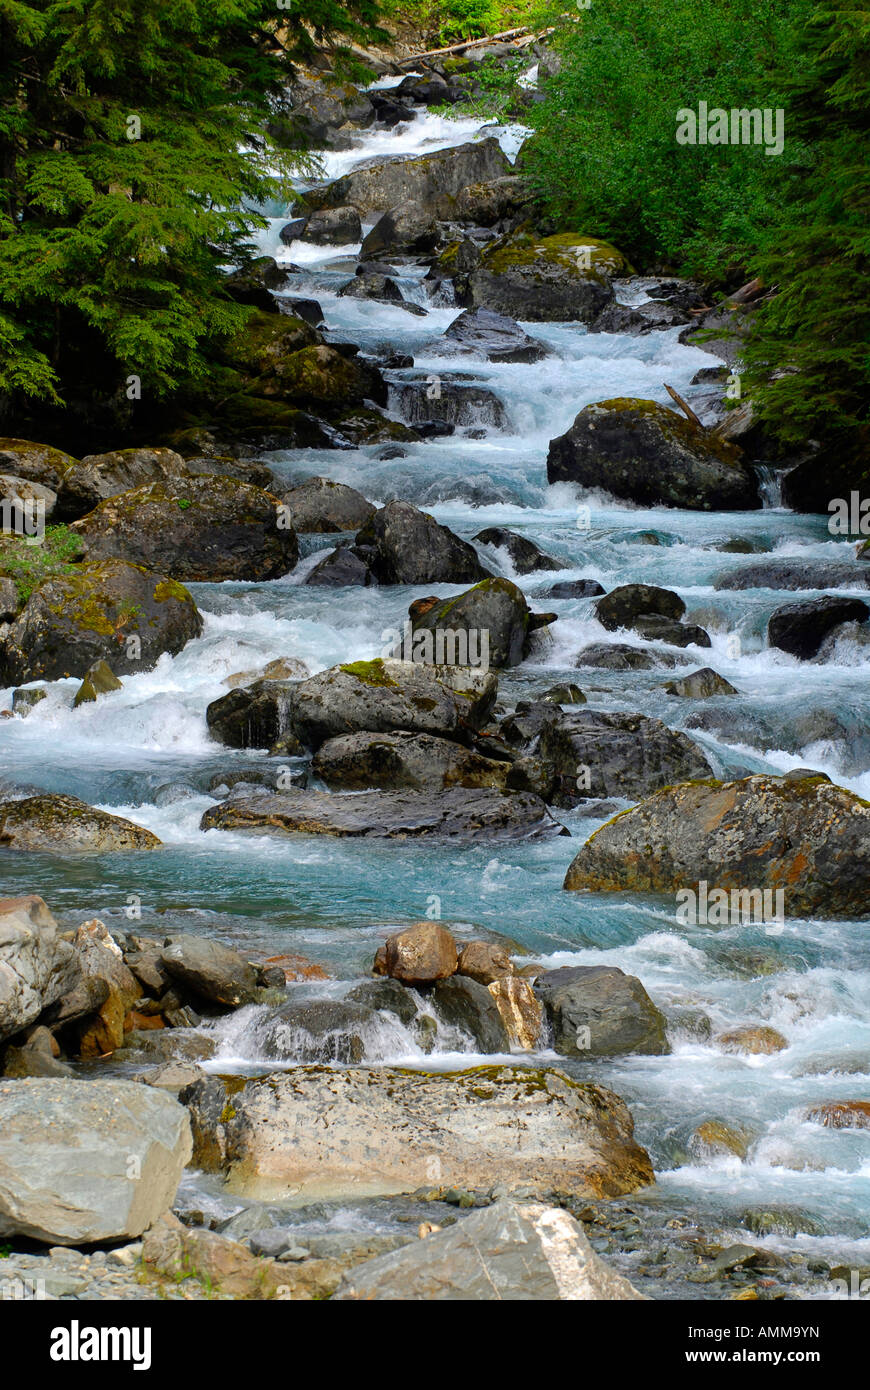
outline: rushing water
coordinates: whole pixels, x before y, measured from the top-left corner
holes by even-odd
[[[202,637],[93,705],[69,707],[74,681],[58,683],[26,719],[0,722],[4,771],[15,780],[75,794],[151,828],[165,844],[156,854],[72,859],[29,854],[3,862],[6,892],[39,892],[68,926],[98,914],[113,928],[203,931],[247,951],[295,951],[328,964],[336,979],[297,988],[338,994],[366,971],[385,930],[420,918],[437,895],[443,919],[467,939],[482,929],[501,933],[550,966],[606,962],[638,976],[661,1008],[706,1013],[714,1032],[749,1022],[769,1024],[786,1034],[788,1049],[773,1056],[733,1056],[675,1027],[672,1055],[565,1065],[625,1096],[657,1169],[658,1187],[647,1200],[698,1212],[727,1229],[748,1204],[800,1205],[820,1220],[825,1236],[771,1239],[773,1246],[870,1264],[870,1159],[866,1133],[823,1129],[800,1120],[812,1101],[866,1098],[870,1091],[870,967],[866,923],[789,921],[780,936],[755,926],[683,928],[669,900],[562,893],[561,879],[580,842],[599,822],[563,813],[575,838],[506,846],[252,838],[198,828],[213,773],[264,762],[266,754],[227,751],[208,740],[204,708],[225,691],[224,677],[284,655],[300,656],[312,670],[381,653],[384,629],[400,627],[416,589],[307,589],[303,577],[333,538],[305,537],[298,571],[273,582],[191,586],[206,619]],[[591,600],[545,601],[559,615],[548,640],[522,668],[501,675],[501,698],[508,703],[566,679],[581,683],[591,708],[642,711],[680,728],[702,707],[709,730],[693,732],[721,773],[814,766],[844,786],[870,796],[870,647],[843,638],[821,663],[800,663],[765,647],[765,622],[783,593],[716,590],[715,577],[772,555],[812,562],[851,559],[851,546],[830,536],[823,519],[770,506],[753,513],[707,514],[632,508],[545,482],[546,446],[589,401],[629,394],[667,402],[666,381],[691,401],[700,395],[690,379],[711,357],[677,342],[678,329],[640,336],[590,335],[575,324],[525,324],[558,354],[536,365],[503,365],[443,355],[439,338],[459,310],[430,303],[420,268],[402,270],[404,296],[429,310],[419,318],[399,308],[335,296],[352,272],[359,249],[280,244],[281,214],[261,238],[261,249],[299,268],[287,292],[319,298],[332,339],[414,355],[414,370],[392,372],[393,382],[460,371],[504,402],[507,422],[404,447],[404,456],[385,460],[380,446],[338,451],[295,450],[276,453],[269,461],[287,485],[317,473],[354,485],[376,502],[399,496],[425,507],[466,539],[493,523],[516,529],[567,564],[566,570],[517,580],[533,602],[555,577],[658,583],[677,590],[712,637],[713,651],[689,650],[699,665],[712,664],[742,692],[739,702],[676,700],[663,693],[663,672],[577,672],[573,657],[587,642],[616,640],[594,621]],[[324,157],[329,178],[371,155],[434,149],[480,136],[481,123],[422,114],[394,131],[365,134],[355,150]],[[435,1054],[425,1059],[407,1030],[386,1021],[368,1037],[368,1060],[450,1068],[473,1061],[469,1040],[442,1028]],[[687,1164],[685,1143],[696,1123],[716,1116],[751,1131],[749,1157]],[[258,1058],[258,1009],[247,1009],[220,1024],[217,1068],[250,1067]],[[514,578],[505,553],[483,551],[487,564]],[[497,132],[513,155],[523,133],[516,128]],[[755,553],[724,553],[719,547],[738,537]],[[130,923],[123,910],[141,903],[141,921]],[[769,503],[778,497],[772,476],[764,480]],[[720,708],[728,722],[719,729],[709,715]]]

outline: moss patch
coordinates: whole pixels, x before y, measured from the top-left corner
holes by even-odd
[[[382,659],[378,658],[369,662],[363,661],[341,665],[339,669],[353,676],[364,683],[376,687],[396,687],[397,683],[387,673]]]
[[[63,575],[75,575],[77,565],[84,556],[85,548],[80,539],[65,525],[47,526],[41,544],[28,544],[25,538],[9,533],[0,533],[0,574],[15,581],[21,603],[26,603],[30,596],[46,579]]]

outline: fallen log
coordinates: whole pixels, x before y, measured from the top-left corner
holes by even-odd
[[[396,66],[402,68],[420,61],[462,53],[470,49],[495,43],[519,40],[526,37],[529,42],[546,37],[554,31],[551,27],[537,34],[528,25],[478,39],[463,41],[449,46],[420,53],[397,61]]]
[[[682,397],[667,383],[663,383],[670,396],[678,404],[689,420],[702,430],[705,428],[696,414]]]

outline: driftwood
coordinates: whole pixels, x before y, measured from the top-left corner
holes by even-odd
[[[524,39],[528,44],[538,38],[543,38],[553,32],[552,27],[537,34],[528,26],[524,26],[478,39],[465,41],[445,47],[416,54],[398,61],[396,66],[402,68],[417,62],[464,52],[470,49],[504,41],[515,41]]]
[[[671,397],[680,407],[690,421],[700,429],[705,429],[699,418],[683,398],[668,384],[664,383],[666,389]]]

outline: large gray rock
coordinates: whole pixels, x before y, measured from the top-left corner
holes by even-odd
[[[444,195],[457,196],[467,185],[491,180],[510,173],[511,167],[497,140],[491,136],[482,141],[422,154],[380,157],[361,162],[349,173],[321,191],[308,194],[306,201],[311,206],[335,208],[350,205],[361,213],[386,212],[407,201],[418,201],[426,207],[434,207]]]
[[[160,962],[167,972],[189,989],[211,1002],[230,1007],[238,1007],[255,1001],[257,989],[257,971],[239,953],[214,940],[186,933],[170,939],[161,952]]]
[[[336,737],[321,745],[313,761],[313,771],[331,790],[364,790],[370,788],[389,790],[442,790],[451,787],[503,789],[510,764],[491,759],[449,740],[429,735],[401,731],[394,733],[373,734],[367,732]]]
[[[361,255],[365,258],[397,254],[425,254],[434,250],[441,240],[442,232],[434,216],[420,202],[408,201],[393,208],[382,216],[362,242]]]
[[[356,548],[366,548],[370,569],[379,584],[457,583],[474,582],[488,577],[489,572],[482,564],[475,549],[429,515],[406,502],[394,501],[377,511],[356,536]]]
[[[851,564],[831,562],[810,562],[803,560],[760,561],[717,576],[714,580],[714,589],[742,591],[755,588],[794,591],[833,588],[870,588],[870,567],[865,564]]]
[[[783,890],[787,917],[865,918],[870,910],[870,803],[816,775],[798,779],[759,775],[729,782],[708,779],[665,788],[597,830],[580,850],[567,871],[565,889],[604,892],[657,892],[671,894],[698,887],[700,881],[725,890]]]
[[[614,967],[595,966],[591,967],[564,967],[546,972],[536,979],[534,987],[543,1004],[552,1033],[555,1050],[563,1055],[574,1057],[610,1057],[633,1053],[661,1055],[669,1052],[664,1015],[657,1009],[639,980]]]
[[[534,363],[552,355],[551,349],[542,341],[527,334],[514,319],[491,309],[478,308],[465,310],[453,321],[443,335],[439,345],[443,352],[469,353],[497,363]]]
[[[276,794],[239,795],[209,809],[202,817],[201,828],[283,835],[312,834],[359,838],[412,838],[430,836],[488,843],[553,835],[561,831],[539,796],[523,791],[505,795],[497,791],[453,787],[443,791],[421,792],[368,792],[340,795],[292,789]]]
[[[187,1112],[172,1097],[153,1088],[123,1081],[26,1079],[0,1081],[0,1236],[24,1236],[54,1245],[76,1245],[138,1237],[172,1205],[183,1168],[193,1151]]]
[[[564,562],[542,552],[538,546],[528,538],[502,527],[489,527],[478,533],[474,539],[482,544],[506,551],[517,574],[524,575],[541,571],[552,571],[566,568]],[[556,597],[560,596],[551,592],[550,596]]]
[[[183,458],[173,450],[165,448],[128,448],[97,455],[88,455],[80,461],[73,461],[63,473],[58,505],[59,512],[66,518],[82,517],[107,498],[155,482],[169,482],[188,475]]]
[[[584,709],[565,711],[556,710],[541,731],[537,755],[552,773],[554,794],[570,803],[578,798],[611,797],[638,799],[675,782],[710,776],[712,769],[700,748],[685,734],[670,729],[660,721],[638,714],[605,713]]]
[[[625,270],[627,264],[621,254],[607,243],[566,233],[541,239],[523,230],[490,242],[484,249],[477,266],[464,276],[458,277],[457,286],[463,303],[509,315],[523,321],[578,321],[590,324],[613,299],[612,278]]]
[[[566,1210],[541,1204],[500,1201],[417,1243],[369,1260],[346,1274],[333,1298],[345,1301],[628,1301],[644,1299],[631,1283],[610,1269],[594,1252],[580,1224]]]
[[[0,1039],[16,1034],[38,1017],[44,1009],[74,989],[80,981],[81,973],[76,953],[68,943],[59,939],[56,921],[42,898],[32,894],[26,897],[0,900]]]
[[[739,451],[662,405],[649,400],[616,398],[588,405],[579,413],[569,431],[550,442],[547,464],[548,482],[572,482],[583,488],[599,488],[620,499],[647,506],[663,505],[701,511],[758,509],[761,504],[754,475],[742,463]]]
[[[405,1192],[426,1186],[490,1187],[494,1182],[528,1184],[539,1190],[562,1188],[591,1197],[616,1196],[654,1181],[648,1154],[634,1142],[631,1116],[619,1097],[595,1085],[577,1083],[560,1072],[499,1065],[444,1075],[385,1069],[336,1071],[315,1066],[255,1079],[224,1099],[217,1077],[198,1083],[181,1094],[191,1109],[199,1163],[226,1174],[230,1190],[266,1198],[292,1194],[300,1201]]]
[[[281,501],[289,510],[294,530],[299,533],[324,533],[350,531],[355,532],[365,525],[375,511],[374,505],[366,500],[361,493],[346,485],[321,477],[311,477],[285,494]]]
[[[473,1039],[476,1049],[482,1053],[505,1053],[510,1051],[510,1039],[495,999],[486,986],[473,979],[456,974],[435,984],[431,997],[434,1010],[444,1022],[458,1028]]]
[[[206,709],[206,722],[212,736],[229,747],[242,748],[270,748],[289,730],[292,693],[295,682],[284,679],[260,679],[247,686],[234,688],[227,694],[210,703]]]
[[[303,744],[314,749],[331,737],[364,731],[378,733],[405,730],[416,733],[429,733],[463,741],[469,732],[484,726],[497,697],[497,678],[491,673],[451,666],[428,666],[421,663],[379,659],[330,668],[306,681],[295,683],[290,692],[290,715],[293,729]]]

